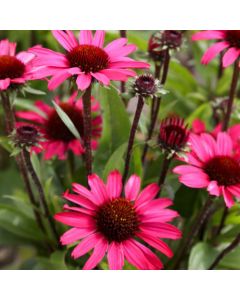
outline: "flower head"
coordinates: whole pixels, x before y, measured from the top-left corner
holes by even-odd
[[[184,124],[184,119],[181,118],[177,116],[170,116],[172,117],[168,117],[161,121],[160,126],[160,128],[158,140],[160,145],[162,149],[171,153],[181,152],[184,148],[185,147],[188,140],[189,135],[189,131],[187,129],[187,125]]]
[[[113,41],[105,47],[103,45],[104,43],[105,31],[96,31],[95,35],[93,36],[91,31],[81,30],[79,38],[79,42],[71,31],[61,31],[53,31],[53,35],[66,51],[66,53],[60,53],[38,46],[33,47],[30,51],[38,56],[34,62],[34,66],[39,68],[37,76],[34,75],[34,78],[44,78],[52,75],[48,86],[50,90],[54,89],[67,79],[73,76],[76,80],[77,85],[80,90],[86,90],[93,80],[96,80],[105,85],[109,85],[110,80],[127,81],[128,78],[136,75],[136,73],[129,68],[148,68],[149,64],[142,62],[138,62],[126,56],[128,55],[136,50],[136,46],[131,44],[127,45],[127,38],[121,38]]]
[[[71,132],[63,122],[54,108],[41,101],[36,101],[35,106],[37,111],[21,111],[17,112],[17,116],[22,119],[29,121],[37,125],[45,140],[45,141],[40,142],[41,147],[44,152],[44,159],[50,159],[56,155],[60,159],[66,159],[66,153],[70,150],[76,155],[80,155],[84,153],[84,149],[81,143]],[[83,139],[84,135],[83,124],[83,114],[82,99],[76,99],[77,93],[74,93],[68,100],[67,102],[60,102],[58,98],[56,101],[62,110],[66,113],[73,123],[78,131],[81,138]],[[100,108],[99,104],[92,96],[92,148],[96,149],[97,145],[97,141],[101,134],[101,129],[102,119],[99,114]]]
[[[83,185],[73,183],[73,191],[77,194],[71,194],[67,191],[64,195],[65,198],[78,206],[74,206],[64,205],[65,212],[61,212],[55,215],[55,219],[65,224],[73,227],[62,235],[61,242],[64,246],[81,240],[72,252],[72,256],[75,260],[93,249],[91,256],[85,264],[83,269],[93,269],[104,257],[106,253],[110,269],[122,269],[124,265],[124,259],[139,269],[161,269],[163,266],[158,256],[142,243],[139,239],[145,243],[158,250],[167,256],[172,257],[173,253],[166,243],[161,240],[161,238],[177,239],[181,237],[181,232],[175,227],[168,223],[178,216],[177,212],[167,208],[168,206],[172,205],[172,200],[165,198],[154,199],[159,190],[158,185],[154,183],[147,186],[140,192],[141,179],[137,176],[133,174],[129,179],[124,188],[124,195],[122,195],[122,177],[118,171],[112,171],[108,176],[106,185],[96,174],[88,176],[88,182],[91,190],[86,189]]]
[[[203,133],[199,135],[191,134],[190,137],[190,144],[191,152],[187,154],[187,158],[186,159],[187,165],[178,166],[174,168],[173,172],[180,175],[179,181],[189,187],[196,188],[206,188],[211,195],[218,196],[223,196],[227,207],[231,207],[234,203],[233,197],[240,197],[240,165],[238,157],[235,156],[232,140],[228,133],[223,132],[219,132],[216,138],[209,134]]]
[[[12,137],[14,145],[20,148],[23,148],[36,146],[39,140],[40,136],[38,131],[36,127],[31,125],[25,124],[19,124],[12,135]]]
[[[164,50],[169,49],[170,51],[170,49],[174,50],[180,47],[182,43],[182,34],[180,31],[174,30],[166,30],[164,31],[158,31],[153,34],[150,38],[148,44],[148,51],[151,58],[156,61],[160,61],[164,60],[165,55]]]
[[[143,98],[148,97],[152,97],[157,96],[162,93],[164,93],[163,89],[161,87],[160,82],[159,80],[154,78],[151,74],[142,74],[144,75],[137,76],[133,82],[131,84],[131,93],[135,95],[139,95],[143,97]]]
[[[15,53],[16,47],[16,43],[12,43],[7,40],[1,40],[0,43],[0,91],[4,91],[11,87],[17,87],[22,84],[31,79],[32,75],[30,77],[29,72],[34,73],[32,66],[32,62],[35,55],[31,53],[25,52],[21,52],[16,55]]]
[[[192,37],[192,40],[219,40],[211,46],[204,54],[201,61],[203,64],[207,64],[213,59],[221,52],[227,50],[224,54],[222,59],[222,63],[223,67],[227,67],[233,63],[239,58],[240,54],[240,30],[206,30],[208,31],[203,31],[195,33]]]

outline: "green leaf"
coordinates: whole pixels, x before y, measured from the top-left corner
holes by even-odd
[[[108,161],[105,167],[103,173],[103,177],[105,181],[107,177],[107,176],[111,171],[116,169],[120,171],[121,172],[123,171],[124,163],[124,157],[123,159],[126,150],[127,144],[125,143],[119,147],[111,156]]]
[[[196,203],[196,201],[199,195],[200,191],[197,189],[192,189],[187,187],[183,185],[181,185],[179,189],[177,191],[175,195],[173,208],[178,211],[181,216],[185,218],[189,218],[192,216]]]
[[[192,248],[189,259],[188,265],[188,269],[193,270],[203,270],[208,269],[216,257],[218,253],[219,252],[210,245],[204,242],[199,242],[201,243],[198,243]]]
[[[58,114],[60,118],[70,131],[76,138],[80,140],[80,135],[78,131],[73,123],[69,117],[61,108],[56,102],[52,101],[57,113]]]
[[[66,270],[68,269],[66,265],[65,260],[66,251],[57,251],[53,253],[52,253],[50,257],[51,258],[41,257],[37,257],[36,259],[36,263],[34,267],[34,269],[41,270]]]
[[[34,220],[29,218],[19,210],[16,207],[5,204],[0,204],[0,228],[2,228],[18,236],[28,239],[32,241],[37,241],[45,239],[45,238],[42,233],[41,233]]]
[[[36,89],[29,87],[31,86],[26,86],[25,88],[24,86],[24,91],[26,91],[28,93],[35,95],[46,95],[46,92]]]
[[[98,174],[102,174],[103,171],[109,158],[114,152],[116,149],[128,141],[130,129],[130,124],[129,117],[120,96],[115,89],[111,88],[108,89],[101,87],[99,89],[99,94],[96,99],[100,99],[103,112],[103,130],[101,138],[99,147],[95,155],[94,164],[94,171],[98,173]]]
[[[192,124],[193,121],[198,118],[200,119],[204,116],[205,121],[206,120],[209,120],[211,116],[212,112],[211,111],[210,103],[208,102],[202,104],[186,119],[186,123],[191,124]]]
[[[11,143],[9,143],[9,138],[4,136],[1,136],[0,139],[0,145],[7,151],[11,153],[13,150],[12,145],[11,147]]]

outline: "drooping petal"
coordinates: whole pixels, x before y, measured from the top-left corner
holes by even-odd
[[[91,75],[96,79],[103,84],[107,86],[108,84],[109,86],[110,81],[108,77],[102,73],[98,72],[94,73],[91,72]]]
[[[70,226],[83,228],[87,228],[93,225],[93,219],[87,215],[75,212],[62,212],[55,214],[54,219],[62,223]]]
[[[131,264],[137,268],[141,270],[151,269],[149,262],[146,258],[142,251],[132,238],[123,242],[123,247],[124,255],[127,261]]]
[[[213,44],[211,47],[210,46],[204,54],[201,60],[202,64],[207,64],[213,59],[223,50],[229,46],[230,45],[226,42],[224,41]]]
[[[112,270],[120,270],[123,268],[124,264],[124,257],[123,248],[121,243],[113,242],[112,242],[109,247],[108,251],[108,255],[107,255],[109,267]]]
[[[62,235],[60,239],[62,245],[67,245],[75,242],[80,239],[84,238],[89,235],[93,233],[94,233],[95,229],[93,228],[71,228]]]
[[[142,233],[138,233],[137,236],[142,239],[151,246],[153,247],[164,254],[168,257],[171,258],[173,256],[173,252],[172,251],[167,244],[158,238],[155,237],[148,234]]]
[[[208,186],[207,189],[208,191],[211,195],[220,196],[220,190],[218,185],[216,181],[211,181]]]
[[[201,171],[198,172],[200,173],[194,173],[181,175],[179,178],[179,181],[185,185],[189,187],[196,188],[202,188],[207,187],[209,183],[209,179],[207,175]]]
[[[222,189],[223,197],[227,207],[229,208],[233,206],[234,204],[233,196],[230,192],[227,187],[222,187]]]
[[[177,239],[181,238],[182,234],[180,230],[171,224],[155,222],[149,223],[151,222],[142,224],[141,225],[139,229],[143,232],[147,234],[149,233],[150,234],[156,236],[160,238]]]
[[[74,259],[76,259],[80,257],[88,252],[95,247],[96,244],[102,239],[102,235],[98,233],[93,233],[82,240],[74,249],[71,254]]]
[[[82,90],[82,91],[87,89],[91,83],[92,78],[90,74],[86,74],[82,73],[78,75],[76,82],[79,89]]]
[[[63,71],[60,71],[49,80],[48,86],[49,90],[54,90],[56,88],[63,82],[67,79],[72,76],[70,73],[65,70],[61,70]]]
[[[10,79],[8,78],[6,79],[0,80],[0,90],[5,90],[9,87],[10,83]]]
[[[107,250],[108,244],[108,243],[104,237],[100,237],[94,248],[94,250],[92,254],[85,264],[83,268],[83,270],[90,270],[96,267],[98,263],[102,260]]]
[[[223,66],[224,68],[227,67],[236,61],[236,60],[239,56],[240,54],[240,50],[236,48],[231,48],[227,50],[223,57]]]
[[[223,31],[219,30],[208,30],[204,31],[201,31],[196,33],[192,36],[192,40],[196,41],[197,40],[206,40],[217,39],[221,39],[225,36],[224,35]]]

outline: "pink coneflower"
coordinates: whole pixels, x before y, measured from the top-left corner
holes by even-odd
[[[203,133],[200,135],[191,134],[190,136],[191,152],[187,154],[186,161],[189,165],[182,165],[174,168],[173,172],[180,175],[179,181],[189,187],[196,188],[206,188],[211,195],[219,196],[223,195],[227,207],[231,207],[234,203],[233,196],[240,197],[240,165],[238,157],[235,156],[231,137],[226,132],[219,132],[216,139],[211,134]]]
[[[159,134],[158,141],[162,149],[163,149],[169,152],[178,152],[184,149],[188,140],[189,134],[189,132],[187,128],[188,126],[184,123],[184,119],[181,118],[177,116],[170,116],[161,121]]]
[[[21,52],[16,55],[15,53],[16,47],[16,43],[12,43],[7,40],[0,40],[0,91],[6,90],[12,86],[17,86],[24,83],[32,78],[29,74],[30,71],[32,71],[32,61],[34,58],[34,54],[26,52]],[[34,74],[34,72],[31,73]]]
[[[198,32],[192,36],[192,40],[209,40],[213,39],[218,41],[209,48],[208,49],[204,54],[201,61],[204,64],[208,64],[211,60],[215,58],[217,54],[218,54],[224,50],[226,50],[225,54],[223,56],[222,63],[223,67],[227,67],[236,61],[240,54],[240,30],[206,30],[208,31],[204,31]]]
[[[198,135],[199,135],[202,133],[207,133],[211,134],[215,139],[220,131],[221,132],[222,125],[221,123],[216,126],[212,131],[207,131],[205,123],[199,119],[195,119],[192,124],[192,132]],[[231,138],[233,144],[233,148],[234,154],[239,156],[240,159],[240,124],[235,124],[227,129],[227,132]]]
[[[35,106],[41,112],[33,111],[28,112],[26,111],[17,112],[17,116],[22,119],[30,121],[37,125],[45,140],[40,142],[39,143],[44,153],[44,159],[50,159],[56,155],[60,159],[66,159],[66,153],[70,150],[76,155],[80,155],[85,152],[83,146],[81,143],[70,131],[60,118],[55,109],[41,101],[36,101]],[[61,102],[56,98],[56,102],[72,121],[80,135],[82,140],[84,136],[83,125],[83,114],[82,99],[76,99],[77,93],[74,93],[68,100],[67,102]],[[100,105],[92,96],[92,149],[96,149],[97,145],[97,141],[101,134],[101,129],[102,119],[99,114],[100,110]]]
[[[110,80],[127,81],[128,78],[136,75],[136,73],[128,68],[148,68],[149,64],[131,59],[127,55],[135,51],[137,46],[130,44],[126,46],[127,40],[126,38],[120,38],[113,41],[105,47],[104,46],[105,31],[96,31],[95,35],[93,36],[91,31],[84,30],[80,31],[79,41],[77,40],[72,32],[67,30],[63,31],[58,30],[53,32],[53,35],[66,51],[66,53],[60,53],[38,46],[32,47],[31,52],[37,55],[37,58],[34,62],[34,66],[39,67],[38,78],[44,78],[48,76],[52,76],[48,86],[50,90],[54,89],[67,79],[73,76],[76,78],[77,85],[80,90],[84,90],[88,88],[93,79],[98,81],[105,85],[109,85]]]
[[[65,198],[78,206],[74,206],[64,205],[66,212],[62,212],[55,215],[55,219],[73,228],[64,233],[61,239],[61,244],[66,245],[78,242],[72,253],[72,258],[77,259],[93,249],[94,250],[82,269],[93,269],[104,257],[106,253],[110,269],[122,269],[124,265],[124,259],[139,269],[161,269],[163,266],[157,255],[144,245],[145,243],[158,250],[168,257],[172,257],[173,253],[166,243],[160,238],[177,239],[181,238],[181,232],[175,227],[168,223],[178,216],[178,213],[166,207],[173,205],[170,199],[164,198],[154,199],[159,190],[158,185],[154,183],[147,186],[140,192],[141,179],[137,175],[132,175],[127,182],[124,189],[124,195],[122,195],[122,175],[117,171],[112,171],[108,176],[106,185],[96,174],[88,176],[88,182],[91,190],[86,189],[83,185],[73,183],[73,191],[77,194],[71,194],[67,191],[64,195]],[[138,241],[140,238],[143,242]]]

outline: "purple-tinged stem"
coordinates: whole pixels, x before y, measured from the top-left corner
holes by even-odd
[[[141,95],[138,98],[138,102],[134,118],[131,129],[129,138],[128,145],[125,162],[125,166],[123,174],[123,184],[124,184],[126,180],[128,175],[131,157],[133,147],[135,136],[140,118],[142,110],[144,105],[144,101]]]
[[[85,92],[82,97],[83,101],[83,115],[84,131],[84,135],[85,155],[85,159],[86,165],[87,175],[91,175],[92,173],[92,155],[91,142],[92,132],[91,105],[91,85],[90,85]]]

